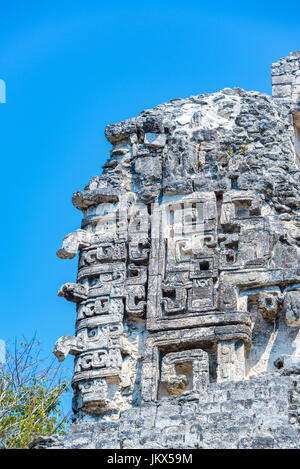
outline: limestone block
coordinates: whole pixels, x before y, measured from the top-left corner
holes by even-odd
[[[294,78],[292,74],[286,74],[282,75],[276,75],[272,76],[272,85],[283,85],[287,84],[291,85],[293,81]]]
[[[135,169],[136,173],[140,175],[143,180],[142,182],[143,184],[147,182],[150,183],[156,180],[160,180],[162,175],[161,163],[158,158],[151,157],[137,158],[135,165]]]
[[[125,121],[121,122],[117,124],[108,125],[105,130],[105,134],[107,139],[113,144],[126,139],[131,135],[136,133],[136,120],[134,117],[133,119],[129,119]]]

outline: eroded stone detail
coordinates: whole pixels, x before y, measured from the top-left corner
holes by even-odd
[[[296,291],[291,291],[286,293],[284,300],[284,308],[286,320],[288,326],[300,326],[300,290]]]

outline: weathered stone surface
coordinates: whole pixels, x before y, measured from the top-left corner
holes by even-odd
[[[299,448],[299,443],[300,271],[300,53],[296,52],[272,66],[273,96],[237,88],[172,101],[142,112],[138,117],[106,127],[106,136],[113,145],[111,156],[104,166],[102,175],[94,177],[82,191],[74,193],[73,204],[84,213],[81,229],[67,236],[57,256],[72,259],[79,252],[77,283],[64,284],[58,295],[78,304],[75,336],[65,336],[57,342],[54,352],[61,361],[68,353],[75,354],[73,421],[69,434],[63,441],[39,442],[39,446],[73,448]]]

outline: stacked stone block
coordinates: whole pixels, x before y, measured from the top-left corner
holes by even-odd
[[[142,112],[139,116],[107,127],[106,135],[113,148],[100,176],[95,176],[84,189],[73,194],[73,205],[84,213],[81,228],[65,237],[57,256],[69,259],[79,255],[77,282],[62,285],[59,295],[76,304],[75,334],[62,337],[55,343],[54,354],[62,361],[68,353],[75,355],[73,418],[69,436],[58,443],[63,447],[131,448],[201,448],[298,447],[298,374],[300,370],[300,197],[299,145],[300,111],[300,51],[272,65],[273,96],[234,88],[172,101]]]

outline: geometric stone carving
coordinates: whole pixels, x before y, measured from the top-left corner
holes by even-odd
[[[81,419],[87,413],[116,421],[121,410],[164,399],[176,400],[193,399],[207,393],[213,382],[246,380],[250,376],[273,370],[273,362],[278,355],[300,355],[300,346],[297,330],[290,330],[286,326],[300,327],[300,286],[299,117],[295,102],[299,86],[300,54],[294,54],[273,67],[274,97],[236,88],[174,101],[143,112],[137,117],[107,127],[106,134],[113,147],[102,174],[93,178],[84,189],[73,194],[73,203],[83,214],[81,229],[66,236],[57,254],[62,258],[79,257],[77,282],[64,284],[57,294],[76,304],[75,336],[65,336],[57,341],[54,352],[61,361],[69,353],[75,355],[75,370],[72,384],[74,391],[74,419]]]
[[[72,302],[76,302],[76,303],[81,301],[87,299],[87,285],[83,285],[72,283],[67,283],[60,287],[58,294],[59,297],[63,297]]]

